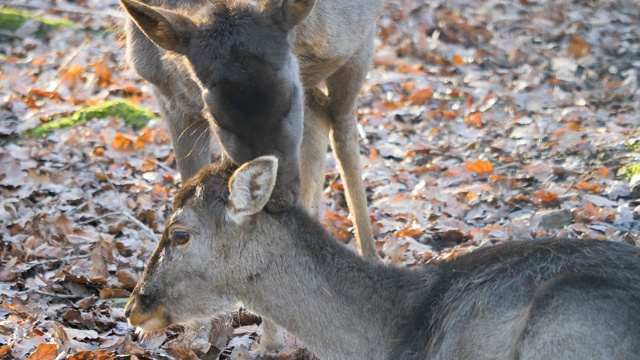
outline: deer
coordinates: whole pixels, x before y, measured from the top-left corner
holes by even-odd
[[[357,248],[364,257],[377,258],[362,176],[356,116],[357,98],[372,62],[376,21],[384,0],[121,0],[121,5],[129,15],[125,24],[127,60],[140,76],[151,84],[162,114],[168,125],[179,173],[186,180],[211,161],[210,146],[213,137],[217,138],[223,155],[240,164],[263,155],[275,155],[280,161],[278,181],[267,208],[277,213],[293,206],[299,198],[313,216],[319,216],[320,198],[324,186],[325,160],[329,136],[344,186],[347,204],[353,218]],[[326,83],[327,95],[317,86]]]
[[[175,197],[173,211],[167,221],[162,238],[150,259],[124,310],[129,323],[144,331],[155,331],[174,324],[185,323],[226,311],[239,302],[282,325],[319,357],[326,360],[417,359],[632,359],[640,355],[640,249],[630,245],[599,240],[551,239],[512,241],[477,249],[448,262],[436,262],[410,268],[394,266],[360,256],[343,244],[338,243],[299,202],[285,212],[274,213],[264,209],[277,183],[279,158],[263,155],[240,166],[227,159],[207,165],[185,183]]]

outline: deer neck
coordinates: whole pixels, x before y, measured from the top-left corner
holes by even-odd
[[[425,287],[424,281],[414,271],[389,267],[377,262],[363,259],[328,235],[325,230],[304,213],[285,218],[280,228],[288,230],[277,238],[270,234],[273,246],[283,252],[278,256],[274,257],[268,267],[254,283],[255,287],[243,300],[247,307],[273,320],[289,331],[306,346],[322,359],[382,359],[393,346],[390,342],[406,329],[404,314],[410,313],[411,299],[419,296],[416,292]],[[269,234],[262,234],[264,240]]]

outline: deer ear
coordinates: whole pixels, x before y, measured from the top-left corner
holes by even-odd
[[[262,156],[242,165],[232,176],[229,181],[229,188],[230,192],[228,210],[229,217],[236,223],[241,223],[248,216],[255,214],[262,210],[267,203],[272,193],[276,180],[276,176],[278,164],[278,159],[273,156]]]
[[[196,25],[188,18],[175,12],[150,6],[136,0],[120,0],[121,4],[138,27],[150,40],[163,49],[168,51],[185,54],[189,42],[193,33],[196,29]]]
[[[269,14],[272,20],[276,24],[284,30],[288,31],[305,20],[312,10],[315,4],[316,0],[266,0],[263,11]]]

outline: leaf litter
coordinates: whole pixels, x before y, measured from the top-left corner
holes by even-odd
[[[441,1],[389,0],[379,21],[375,63],[359,100],[358,116],[364,177],[377,246],[385,261],[407,266],[451,260],[480,246],[549,236],[593,238],[639,245],[640,182],[633,170],[640,164],[640,154],[634,146],[640,136],[638,113],[640,57],[640,10],[629,0],[590,2],[481,0],[470,7],[462,0]],[[36,19],[0,33],[0,167],[0,357],[11,359],[94,359],[251,358],[257,349],[260,320],[241,310],[232,318],[185,328],[179,326],[141,339],[126,323],[123,307],[156,244],[180,181],[165,124],[153,119],[143,128],[131,128],[118,113],[95,120],[80,117],[85,123],[36,138],[22,136],[27,132],[110,101],[126,102],[159,111],[150,89],[124,61],[121,16],[117,1],[71,1],[29,0],[7,3]],[[339,174],[329,152],[322,222],[338,240],[353,246],[353,231]],[[311,358],[288,336],[286,348],[272,359]],[[71,22],[75,27],[40,27],[37,19],[50,17]]]

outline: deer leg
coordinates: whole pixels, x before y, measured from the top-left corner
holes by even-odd
[[[344,185],[347,203],[354,221],[358,252],[366,258],[379,258],[374,243],[371,224],[367,206],[366,192],[362,180],[356,115],[357,98],[371,64],[373,53],[373,36],[370,41],[351,59],[333,74],[326,81],[329,92],[329,104],[328,109],[331,116],[331,143]]]
[[[211,162],[211,128],[209,123],[202,115],[198,108],[191,112],[186,112],[175,106],[159,91],[155,91],[157,97],[159,101],[161,112],[168,126],[171,138],[177,165],[183,181],[190,177],[203,167]]]
[[[319,89],[315,88],[307,91],[305,102],[305,111],[304,130],[300,156],[301,191],[300,200],[311,216],[315,218],[319,218],[320,206],[320,199],[324,185],[325,174],[326,170],[326,156],[328,144],[328,137],[331,121],[326,109],[328,98]]]

